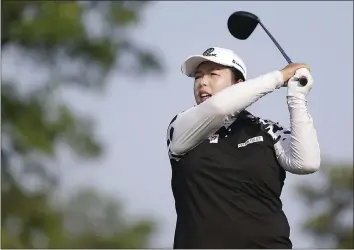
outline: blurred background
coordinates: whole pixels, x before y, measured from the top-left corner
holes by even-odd
[[[287,63],[260,26],[247,41],[236,40],[229,34],[226,24],[229,15],[238,10],[251,11],[258,15],[293,60],[310,64],[316,84],[309,96],[309,108],[317,129],[322,152],[322,167],[317,173],[307,176],[287,175],[282,199],[291,227],[291,238],[295,248],[353,248],[353,2],[231,2],[188,2],[154,2],[122,1],[109,2],[87,1],[2,1],[1,22],[2,74],[1,103],[2,134],[1,165],[1,248],[172,248],[176,216],[170,184],[171,173],[166,146],[166,128],[175,114],[194,105],[192,80],[181,74],[180,65],[188,55],[201,53],[211,46],[218,46],[232,49],[243,58],[248,68],[250,78],[284,67]],[[289,116],[286,103],[286,89],[280,89],[257,102],[249,108],[255,115],[274,120],[289,127]]]

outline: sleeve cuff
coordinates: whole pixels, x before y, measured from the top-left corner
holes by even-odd
[[[283,86],[284,84],[283,73],[282,75],[281,71],[275,71],[274,73],[276,80],[277,84],[277,88],[279,88]]]
[[[306,98],[306,96],[302,93],[288,93],[287,95],[288,101],[297,101],[295,100],[307,101]]]

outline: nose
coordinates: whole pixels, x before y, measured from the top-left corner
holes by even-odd
[[[209,81],[208,77],[204,75],[204,76],[200,78],[199,87],[201,87],[199,88],[204,87],[209,85]]]

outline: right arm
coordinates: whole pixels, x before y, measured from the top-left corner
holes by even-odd
[[[283,85],[283,74],[279,71],[275,71],[256,78],[245,81],[231,86],[214,95],[202,103],[187,110],[179,114],[174,118],[169,126],[167,136],[168,145],[170,153],[174,155],[182,155],[189,151],[218,130],[222,126],[227,115],[236,114],[236,115],[263,96],[279,88]]]

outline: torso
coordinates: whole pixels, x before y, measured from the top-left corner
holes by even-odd
[[[172,188],[176,203],[177,219],[174,248],[292,248],[289,237],[290,231],[287,219],[283,212],[280,197],[285,178],[285,172],[278,163],[273,148],[274,140],[262,127],[261,123],[245,113],[227,128],[223,127],[212,136],[205,140],[199,145],[177,160],[171,158],[172,172]]]

